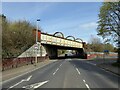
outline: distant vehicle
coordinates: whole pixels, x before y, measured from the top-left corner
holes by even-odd
[[[65,54],[65,58],[66,57],[69,55]]]

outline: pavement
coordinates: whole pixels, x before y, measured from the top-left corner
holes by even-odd
[[[6,81],[17,76],[22,75],[27,73],[25,72],[30,72],[37,69],[47,65],[48,64],[53,62],[56,60],[45,60],[45,61],[37,63],[37,66],[34,65],[36,64],[31,64],[22,66],[17,68],[10,69],[3,71],[2,72],[2,81]]]
[[[99,90],[103,90],[103,88],[113,88],[110,90],[119,90],[120,82],[119,84],[120,76],[114,74],[110,72],[108,72],[102,69],[95,65],[91,62],[87,60],[79,59],[64,59],[62,60],[57,60],[52,63],[50,63],[42,67],[27,73],[23,75],[17,77],[17,78],[5,81],[2,83],[3,89],[11,90],[13,88],[23,88],[33,90],[37,88],[72,88],[83,88],[87,90],[91,90],[95,88],[99,88]],[[60,89],[62,90],[64,89]]]

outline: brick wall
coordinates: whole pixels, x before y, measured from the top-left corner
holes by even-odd
[[[25,65],[34,64],[35,62],[35,57],[25,57],[21,58],[7,58],[2,60],[2,71],[13,68],[15,68]],[[46,56],[44,57],[38,57],[38,62],[42,62],[43,61],[48,60],[48,57]]]

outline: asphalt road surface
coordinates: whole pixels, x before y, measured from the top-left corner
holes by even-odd
[[[115,75],[100,68],[94,65],[89,63],[88,61],[82,60],[71,59],[68,59],[64,60],[60,60],[49,64],[41,68],[26,74],[15,79],[10,80],[6,82],[3,82],[2,86],[3,86],[2,88],[9,90],[11,90],[13,88],[23,88],[32,90],[38,88],[86,88],[86,90],[92,90],[94,88],[118,88],[119,84],[120,76]]]

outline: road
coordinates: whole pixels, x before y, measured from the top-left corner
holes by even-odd
[[[9,89],[16,88],[34,89],[37,88],[86,88],[86,90],[92,90],[94,88],[118,88],[118,80],[120,80],[120,76],[115,75],[109,72],[103,70],[93,64],[90,64],[88,61],[84,60],[71,59],[68,59],[64,60],[60,60],[49,64],[41,68],[31,72],[19,77],[3,83],[2,85],[4,89],[11,90]]]

